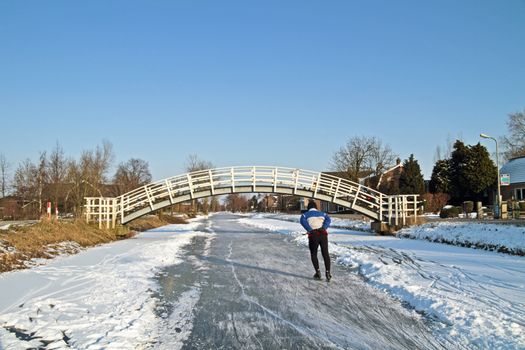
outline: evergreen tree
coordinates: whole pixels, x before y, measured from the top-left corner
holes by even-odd
[[[412,153],[409,158],[403,162],[403,171],[400,176],[399,181],[399,189],[401,194],[424,194],[424,180],[418,161],[414,159],[414,155]]]
[[[479,144],[472,146],[466,146],[460,141],[456,141],[450,160],[450,188],[449,188],[452,201],[457,204],[467,200],[481,200],[484,192],[496,183],[497,168],[490,158],[489,154],[485,147]]]
[[[468,181],[465,177],[468,160],[469,149],[462,141],[458,140],[454,144],[450,162],[450,184],[449,193],[453,202],[459,204],[468,197]]]
[[[450,160],[446,159],[438,160],[435,164],[433,169],[429,186],[431,193],[449,193],[450,189]]]
[[[472,200],[480,200],[485,190],[497,184],[496,177],[497,179],[497,169],[490,156],[486,148],[479,143],[469,147],[468,161],[465,167],[465,174],[464,176],[468,185],[468,192]]]

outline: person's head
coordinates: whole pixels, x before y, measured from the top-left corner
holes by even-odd
[[[312,200],[310,200],[308,204],[307,209],[309,210],[313,208],[314,209],[318,209],[316,202]]]

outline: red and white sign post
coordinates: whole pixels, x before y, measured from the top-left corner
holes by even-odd
[[[51,217],[51,202],[47,202],[47,214],[49,220]]]

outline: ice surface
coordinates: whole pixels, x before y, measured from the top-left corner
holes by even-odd
[[[293,341],[304,341],[308,337],[322,344],[324,340],[313,336],[305,325],[293,317],[303,317],[300,312],[291,317],[289,302],[298,303],[306,314],[308,304],[301,304],[311,290],[297,290],[293,284],[299,277],[290,272],[285,272],[281,262],[286,251],[281,242],[259,238],[259,246],[253,246],[254,238],[245,238],[246,231],[233,232],[235,228],[246,225],[273,233],[288,234],[287,245],[291,239],[301,246],[308,244],[297,216],[261,215],[247,215],[232,221],[218,221],[213,229],[232,241],[214,245],[213,254],[206,260],[214,236],[210,221],[206,227],[200,221],[184,225],[172,225],[141,234],[135,238],[108,244],[85,250],[74,256],[56,258],[31,269],[0,274],[0,349],[38,348],[46,341],[48,348],[101,349],[153,348],[180,349],[184,342],[207,334],[194,320],[196,305],[207,300],[213,306],[218,295],[224,298],[235,298],[231,291],[239,290],[241,297],[221,306],[232,312],[231,305],[250,304],[253,312],[222,314],[200,308],[200,318],[210,313],[222,318],[218,326],[255,341],[263,328],[269,326],[276,333],[286,326],[302,337]],[[356,227],[359,231],[337,228],[330,229],[331,252],[339,264],[348,266],[372,286],[393,296],[436,322],[431,323],[436,336],[460,347],[512,349],[525,348],[525,257],[428,242],[426,236],[413,229],[402,234],[418,239],[406,239],[389,236],[377,236],[367,231],[369,223],[335,219],[334,227]],[[205,272],[218,290],[204,290],[206,284],[190,283],[174,303],[173,310],[163,319],[158,317],[158,300],[153,296],[159,289],[157,278],[164,268],[183,265],[181,260],[191,258],[181,250],[199,237],[205,238],[203,252],[194,254],[190,264],[194,269],[204,269],[214,262],[223,273]],[[484,237],[484,241],[515,247],[524,246],[518,228],[492,227],[483,230],[473,222],[468,226],[434,225],[420,232],[433,232],[431,237]],[[256,293],[277,279],[284,282],[282,300]],[[326,318],[333,323],[331,337],[338,335],[342,341],[347,339],[349,328],[338,319]],[[349,292],[332,288],[333,300],[340,301],[342,310],[352,302],[344,298]],[[252,329],[247,322],[256,318],[254,311],[261,312],[269,319]],[[281,255],[274,261],[261,261],[269,253]],[[354,300],[353,310],[366,301]],[[310,263],[306,260],[299,263],[305,268]],[[268,280],[259,280],[262,271]],[[224,294],[217,294],[220,288],[227,289]],[[239,326],[237,330],[230,329],[232,324]],[[301,281],[302,285],[309,286],[309,281]],[[252,237],[260,237],[260,233],[254,232]],[[260,248],[269,245],[266,252]]]
[[[390,236],[379,236],[369,233],[339,229],[330,229],[330,253],[335,256],[338,263],[351,266],[373,286],[390,294],[438,322],[435,328],[436,333],[468,348],[491,348],[508,349],[525,348],[525,261],[524,257],[434,243],[423,240],[406,239]],[[269,219],[264,214],[238,220],[243,224],[294,236],[298,244],[307,245],[307,239],[302,228],[298,223],[290,222],[290,216],[284,216],[284,221],[273,215]],[[500,243],[515,246],[523,244],[520,228],[499,225],[492,228],[492,233],[501,230]],[[474,222],[456,227],[458,236],[467,231],[472,239],[482,226]],[[437,225],[433,227],[434,235],[455,235],[454,225]],[[485,231],[479,234],[495,241],[494,236]]]

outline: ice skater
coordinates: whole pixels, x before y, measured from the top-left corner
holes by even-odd
[[[317,205],[314,201],[309,201],[307,209],[308,209],[301,217],[300,222],[301,224],[307,232],[309,241],[309,248],[311,255],[311,260],[315,270],[314,279],[321,279],[321,275],[319,267],[319,263],[317,255],[318,247],[321,246],[321,251],[323,258],[326,271],[326,278],[329,282],[331,278],[330,267],[330,258],[328,248],[328,234],[327,230],[330,225],[331,221],[330,217],[325,213],[318,210]]]

